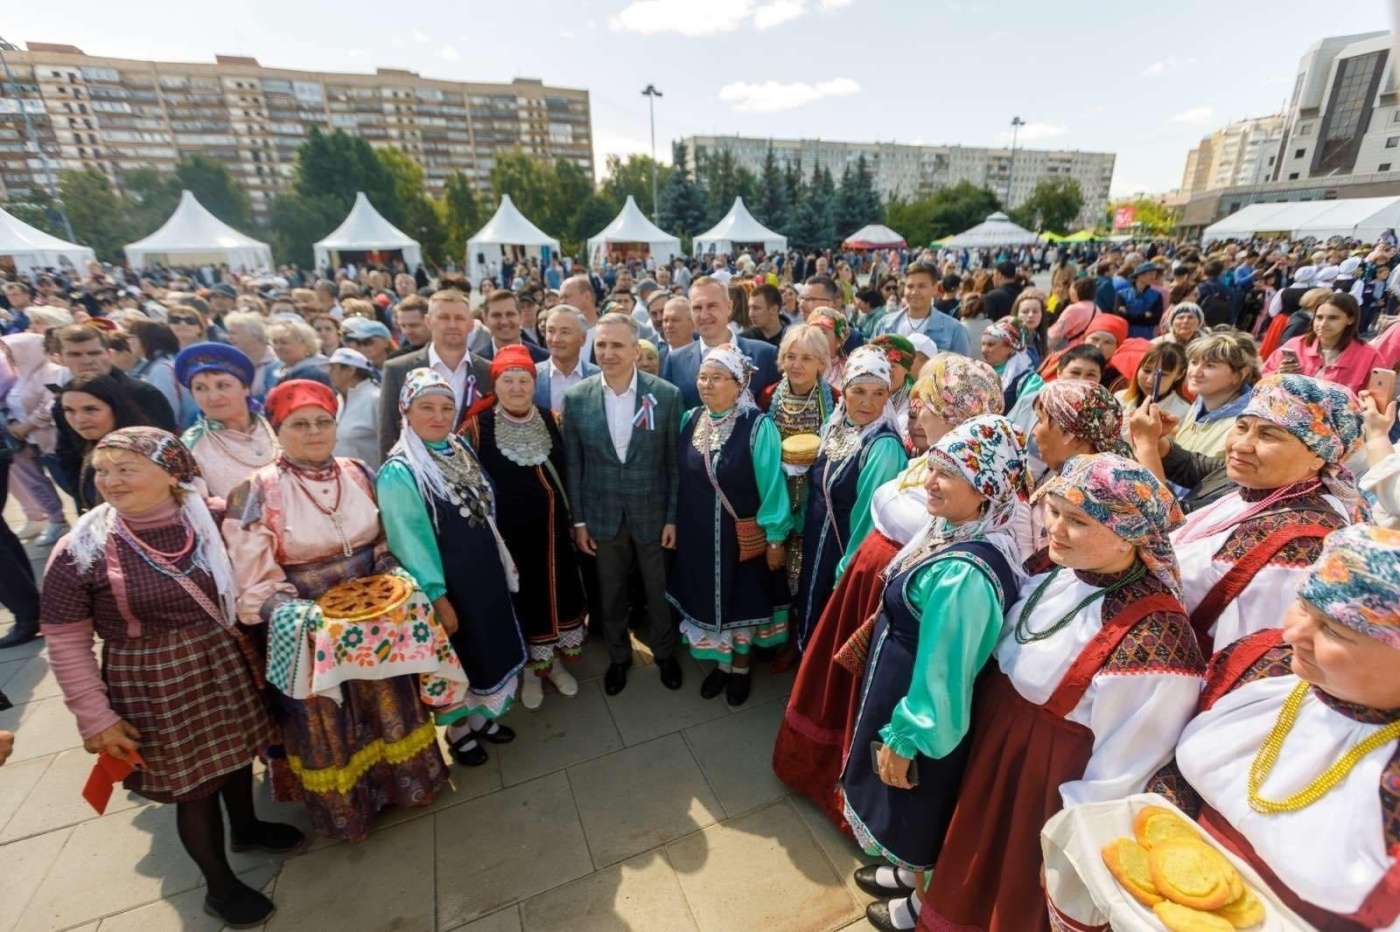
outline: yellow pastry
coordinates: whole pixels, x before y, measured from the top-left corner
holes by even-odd
[[[1204,911],[1214,910],[1234,901],[1237,897],[1232,894],[1230,875],[1233,871],[1214,850],[1199,840],[1175,839],[1158,842],[1149,852],[1149,870],[1153,883],[1159,894],[1175,903]]]
[[[1172,902],[1161,902],[1152,907],[1154,913],[1170,932],[1234,932],[1234,927],[1228,921],[1210,913],[1191,908]]]
[[[1130,896],[1143,905],[1150,907],[1164,900],[1151,881],[1147,851],[1132,838],[1117,838],[1102,848],[1101,854],[1105,864],[1114,877]]]
[[[1248,929],[1259,925],[1265,920],[1265,911],[1262,903],[1248,887],[1244,887],[1242,896],[1224,907],[1214,911],[1215,915],[1225,919],[1236,929]]]
[[[1135,816],[1133,826],[1135,837],[1143,847],[1150,850],[1156,844],[1171,839],[1184,839],[1199,840],[1201,836],[1194,825],[1173,811],[1159,806],[1146,806]]]
[[[816,434],[804,433],[791,436],[782,441],[781,448],[781,461],[786,464],[796,466],[811,466],[817,457],[820,445],[820,436]]]

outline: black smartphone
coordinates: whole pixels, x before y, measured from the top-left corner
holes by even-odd
[[[876,740],[871,742],[872,767],[878,778],[880,771],[879,752],[884,746],[881,741]],[[910,761],[907,778],[911,786],[918,786],[919,780],[917,757]]]
[[[1159,403],[1161,396],[1161,385],[1163,374],[1163,370],[1160,364],[1154,368],[1151,395],[1151,403]]]

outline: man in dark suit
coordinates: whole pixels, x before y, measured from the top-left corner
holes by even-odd
[[[382,372],[379,433],[380,455],[386,458],[400,434],[399,395],[407,374],[416,368],[433,368],[452,384],[458,407],[458,421],[478,402],[493,390],[489,361],[467,350],[467,339],[474,325],[467,297],[458,290],[443,290],[430,297],[427,323],[431,338],[426,346],[411,353],[387,360]]]
[[[701,404],[696,384],[696,378],[705,353],[712,347],[727,343],[736,345],[757,367],[749,386],[756,396],[779,379],[776,348],[762,341],[736,337],[729,326],[732,310],[727,287],[713,277],[703,276],[692,281],[689,297],[693,319],[700,339],[670,351],[663,362],[660,374],[663,379],[676,386],[687,409]]]
[[[480,355],[487,360],[493,359],[496,351],[507,345],[524,345],[534,362],[539,363],[549,358],[548,351],[534,343],[523,338],[522,318],[517,297],[513,291],[498,290],[488,295],[485,305],[484,321],[492,337]]]
[[[645,590],[651,645],[663,685],[674,690],[682,685],[682,672],[677,658],[678,630],[666,599],[665,550],[675,548],[678,472],[676,447],[682,408],[677,389],[637,369],[639,327],[629,315],[605,314],[595,326],[594,347],[601,372],[569,388],[565,394],[562,428],[567,458],[567,485],[573,512],[575,542],[581,552],[596,557],[603,628],[611,661],[604,680],[605,693],[613,696],[625,688],[632,657],[628,628],[628,585],[635,559]]]

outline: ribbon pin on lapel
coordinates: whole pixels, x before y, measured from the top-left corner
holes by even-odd
[[[654,430],[656,398],[654,394],[648,392],[641,400],[640,407],[632,422],[634,426],[641,426],[650,431]]]
[[[465,411],[470,409],[480,397],[476,386],[478,382],[473,374],[468,374],[466,381],[465,388],[463,410]]]

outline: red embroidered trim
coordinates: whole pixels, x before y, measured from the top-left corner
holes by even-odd
[[[1092,681],[1121,642],[1140,621],[1155,612],[1185,615],[1184,608],[1178,599],[1165,593],[1155,593],[1132,603],[1110,619],[1081,652],[1043,707],[1049,713],[1064,718],[1077,706]]]

